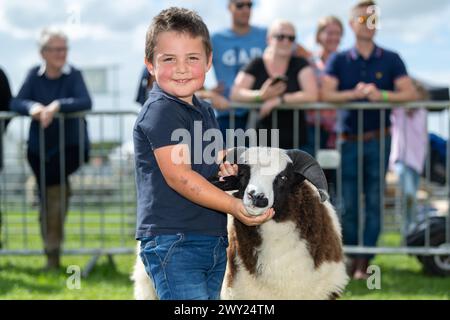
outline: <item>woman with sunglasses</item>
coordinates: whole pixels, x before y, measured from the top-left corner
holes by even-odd
[[[270,129],[279,129],[279,147],[287,149],[295,147],[303,148],[306,143],[306,128],[304,112],[300,109],[298,123],[298,135],[294,138],[294,120],[295,114],[293,110],[276,110],[280,105],[298,105],[299,103],[314,102],[318,100],[318,87],[314,71],[305,58],[293,56],[293,51],[295,47],[295,28],[291,22],[278,20],[273,23],[268,31],[267,41],[268,45],[261,58],[257,58],[251,61],[243,70],[239,72],[235,80],[231,95],[232,100],[243,102],[254,102],[261,103],[259,111],[259,120],[257,124],[257,129],[268,129],[268,146],[272,145],[270,133]],[[272,112],[277,112],[277,124],[272,121]],[[258,144],[266,144],[263,140]]]

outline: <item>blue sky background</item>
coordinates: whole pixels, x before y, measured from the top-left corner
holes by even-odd
[[[134,97],[143,63],[145,32],[153,16],[162,9],[171,6],[182,6],[194,9],[202,16],[212,33],[230,25],[230,16],[227,10],[227,0],[113,0],[109,1],[91,0],[66,1],[56,0],[28,0],[24,1],[0,0],[0,65],[8,75],[14,94],[18,91],[29,68],[40,62],[36,40],[41,29],[49,25],[57,25],[67,28],[70,38],[69,62],[81,68],[99,65],[114,65],[118,66],[119,108],[124,109],[136,108]],[[419,0],[379,0],[381,27],[375,40],[378,44],[396,51],[402,56],[411,75],[439,84],[450,84],[450,1],[446,0],[423,1]],[[293,22],[297,29],[297,39],[312,51],[317,49],[314,41],[316,24],[320,17],[331,14],[338,16],[344,21],[346,28],[341,48],[346,48],[352,45],[354,40],[347,23],[349,10],[356,0],[278,0],[255,0],[255,5],[252,15],[252,23],[258,25],[268,25],[276,18],[288,19]],[[111,100],[97,95],[93,109],[111,109]],[[213,85],[215,81],[213,71],[207,76],[207,85]]]

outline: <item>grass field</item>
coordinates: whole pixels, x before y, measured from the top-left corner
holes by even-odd
[[[95,268],[86,279],[81,278],[81,289],[68,289],[67,282],[71,274],[66,273],[64,268],[59,272],[45,273],[40,270],[45,262],[43,257],[1,257],[0,264],[0,299],[89,299],[98,300],[133,299],[132,284],[129,277],[134,261],[134,255],[119,255],[114,258],[116,269],[112,268],[105,256],[101,258]],[[352,281],[347,287],[342,299],[446,299],[450,299],[450,278],[438,278],[422,275],[421,266],[414,257],[385,255],[380,255],[372,262],[381,268],[381,289],[369,290],[365,281]],[[76,265],[82,267],[88,262],[89,256],[66,256],[63,260],[63,266]]]
[[[132,283],[129,278],[135,259],[134,255],[114,255],[115,268],[112,267],[106,257],[101,257],[93,270],[87,278],[81,278],[81,289],[71,289],[66,285],[73,273],[66,273],[66,268],[71,265],[76,265],[83,269],[91,257],[87,256],[73,256],[69,255],[63,257],[62,263],[64,267],[58,272],[43,272],[42,267],[46,264],[43,256],[0,256],[0,299],[98,299],[102,300],[119,299],[133,299],[133,292]],[[379,255],[371,262],[381,269],[381,288],[369,290],[365,281],[352,281],[347,287],[342,299],[450,299],[450,277],[444,278],[437,278],[422,274],[421,266],[415,257],[400,255]],[[124,244],[131,249],[134,245],[132,233],[133,222],[112,212],[105,216],[104,233],[104,241],[100,241],[98,223],[100,216],[93,214],[86,214],[86,219],[91,225],[85,224],[86,229],[92,228],[93,233],[85,238],[84,248],[92,248],[102,244],[106,247],[115,247]],[[8,249],[20,249],[25,242],[22,233],[18,232],[22,227],[20,223],[21,218],[9,215],[10,226],[8,240]],[[70,212],[68,226],[69,235],[66,239],[66,248],[77,248],[80,244],[80,240],[77,234],[80,229],[78,213]],[[31,213],[27,219],[29,223],[26,242],[29,249],[41,249],[41,242],[38,232],[35,213]],[[395,246],[399,244],[400,240],[399,236],[394,233],[384,234],[380,241],[381,245]],[[127,221],[126,227],[123,231],[126,236],[126,241],[117,232],[121,230],[118,220]]]

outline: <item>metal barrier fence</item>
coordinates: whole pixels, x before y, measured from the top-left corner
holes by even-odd
[[[134,249],[135,205],[134,161],[132,151],[126,151],[126,143],[131,141],[131,130],[124,128],[133,123],[137,113],[133,111],[100,111],[69,115],[79,119],[81,128],[82,117],[86,117],[90,134],[95,131],[97,136],[92,145],[90,161],[84,164],[80,150],[80,160],[83,164],[70,178],[72,196],[65,226],[64,254],[87,254],[94,255],[94,261],[101,254],[113,254],[132,253]],[[423,245],[408,245],[406,235],[400,231],[405,215],[404,203],[395,183],[387,179],[387,190],[385,186],[385,180],[381,181],[381,200],[382,235],[376,247],[364,246],[362,240],[362,229],[364,225],[364,207],[359,205],[358,245],[344,247],[346,253],[437,255],[443,268],[450,268],[450,234],[449,202],[450,194],[450,146],[446,144],[445,184],[439,185],[430,180],[431,164],[429,152],[427,157],[425,175],[421,180],[421,189],[424,196],[420,198],[419,204],[424,211],[438,206],[438,214],[444,216],[444,237],[437,243],[432,237],[433,227],[430,223],[434,215],[424,214]],[[1,112],[0,117],[0,127],[4,128],[6,119],[14,118],[12,122],[17,122],[20,129],[16,143],[17,150],[15,154],[5,147],[4,153],[5,165],[0,176],[0,194],[2,218],[0,255],[26,255],[43,254],[38,221],[39,201],[34,180],[26,160],[26,127],[29,121],[29,117],[19,117],[14,113]],[[429,110],[440,111],[448,130],[450,126],[450,102],[427,102],[405,103],[396,105],[381,103],[363,103],[339,104],[317,103],[294,106],[280,106],[279,109],[294,109],[293,123],[294,134],[299,132],[299,110],[316,110],[314,154],[319,158],[328,152],[320,149],[319,142],[320,110],[331,109],[358,109],[358,136],[363,137],[363,110],[381,109],[380,152],[381,159],[385,159],[388,155],[384,153],[385,129],[384,110],[394,107],[413,109],[425,107]],[[341,163],[327,168],[336,171],[336,193],[333,198],[339,215],[342,204],[342,192]],[[358,187],[360,204],[363,199],[362,186],[362,154],[363,140],[358,138]],[[233,104],[230,115],[230,126],[234,127],[234,108],[242,108],[242,104]],[[278,127],[277,111],[272,115],[272,128]],[[249,104],[244,107],[255,113],[259,104]],[[65,123],[61,115],[54,121],[58,121],[63,129]],[[294,138],[293,148],[299,148],[298,138]],[[71,156],[61,152],[61,157]],[[64,159],[60,160],[62,172]],[[334,154],[341,154],[339,147]],[[62,142],[64,132],[60,130]],[[41,144],[41,158],[44,151]],[[380,166],[382,173],[385,167]],[[84,139],[81,129],[80,136]],[[65,147],[60,145],[61,151]]]
[[[101,255],[107,255],[109,259],[115,254],[128,254],[134,252],[135,214],[136,201],[135,196],[134,163],[133,155],[129,150],[131,131],[129,127],[136,117],[137,111],[112,111],[94,112],[65,115],[78,120],[80,141],[84,140],[84,117],[87,121],[89,134],[91,138],[90,157],[87,164],[83,156],[85,147],[83,143],[79,143],[78,161],[82,166],[69,178],[71,196],[68,204],[64,195],[69,188],[64,179],[61,180],[60,202],[63,208],[68,205],[68,213],[65,221],[63,253],[72,255],[79,254],[93,256],[84,271],[86,275]],[[4,167],[0,175],[0,208],[1,214],[0,255],[40,255],[44,253],[39,220],[39,209],[46,210],[48,204],[44,195],[39,199],[38,187],[27,159],[26,142],[28,133],[29,117],[20,117],[12,113],[0,113],[0,124],[4,128],[6,119],[12,119],[8,127],[8,134],[4,139]],[[66,160],[74,155],[64,153],[64,118],[60,115],[53,121],[58,121],[61,129],[58,133],[60,145],[59,171],[64,172]],[[44,182],[46,174],[44,162],[40,162],[41,189],[45,195],[47,189]],[[45,158],[45,145],[41,144],[39,150],[39,159]],[[43,137],[42,127],[39,134]]]
[[[344,251],[349,254],[407,254],[428,256],[433,255],[439,268],[450,273],[450,226],[449,207],[450,191],[449,187],[450,177],[450,148],[447,142],[444,169],[445,181],[444,185],[438,185],[430,180],[431,165],[430,152],[428,152],[425,168],[425,177],[421,179],[421,189],[426,191],[419,204],[422,210],[426,211],[421,222],[417,227],[418,244],[408,244],[407,233],[400,233],[405,214],[405,206],[396,184],[389,181],[389,177],[384,181],[380,181],[381,189],[380,193],[381,203],[381,233],[388,237],[380,237],[377,246],[363,246],[363,233],[365,212],[362,204],[363,200],[363,156],[361,151],[363,147],[363,110],[380,110],[380,163],[389,156],[384,152],[384,146],[386,139],[385,113],[387,109],[396,108],[416,109],[425,108],[430,111],[441,112],[440,117],[446,125],[447,133],[450,127],[450,102],[423,101],[408,103],[348,103],[336,104],[324,103],[302,104],[297,106],[287,105],[277,107],[277,109],[294,110],[292,122],[293,121],[294,134],[299,133],[299,110],[315,110],[315,136],[314,155],[319,161],[324,151],[320,149],[320,110],[338,109],[347,110],[357,110],[358,124],[357,136],[358,156],[357,174],[358,178],[358,200],[359,204],[358,217],[358,245],[344,245]],[[342,163],[335,165],[336,177],[336,195],[334,204],[342,221]],[[247,108],[256,114],[259,104],[250,104],[243,106],[238,103],[234,103],[233,108]],[[438,227],[439,239],[433,238],[436,227],[433,223],[435,215],[441,216]],[[277,112],[272,112],[272,128],[279,128]],[[390,182],[387,188],[394,189],[394,196],[385,189],[385,182]],[[234,112],[230,113],[230,124],[234,128]],[[294,136],[294,143],[293,148],[299,148],[298,139]],[[384,166],[380,166],[380,177],[384,177]],[[340,145],[338,142],[336,152],[341,155]],[[415,140],[407,144],[413,148]],[[430,144],[426,148],[430,151]],[[394,237],[389,237],[391,233]]]

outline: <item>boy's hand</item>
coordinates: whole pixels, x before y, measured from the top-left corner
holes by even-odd
[[[232,175],[237,175],[238,171],[238,166],[235,164],[232,165],[232,164],[227,161],[226,161],[222,164],[220,164],[218,173],[219,177],[224,177]]]
[[[248,214],[243,203],[241,199],[236,198],[235,205],[234,203],[235,209],[232,214],[234,218],[235,218],[239,220],[243,223],[248,226],[256,226],[261,224],[269,220],[274,216],[275,212],[273,208],[269,208],[265,213],[259,216],[252,216],[248,215]]]

